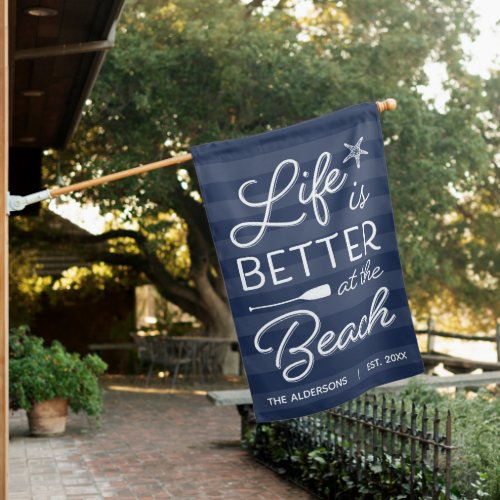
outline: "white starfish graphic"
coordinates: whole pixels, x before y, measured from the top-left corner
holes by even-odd
[[[363,137],[361,137],[356,144],[355,146],[344,143],[344,146],[350,150],[350,153],[344,158],[343,163],[345,163],[352,158],[355,158],[357,168],[360,168],[360,156],[363,154],[368,154],[368,152],[364,150],[362,150],[360,146],[363,139]]]

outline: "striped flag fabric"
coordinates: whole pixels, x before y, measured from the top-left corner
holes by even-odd
[[[375,103],[364,103],[288,127],[245,138],[201,145],[191,148],[203,199],[224,279],[254,406],[257,422],[287,419],[314,413],[336,406],[376,386],[421,373],[423,369],[405,289],[397,244],[379,114]]]

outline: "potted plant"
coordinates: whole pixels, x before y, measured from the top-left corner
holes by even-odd
[[[68,404],[74,412],[84,411],[91,416],[99,416],[102,412],[102,391],[98,383],[98,378],[107,368],[106,364],[98,355],[90,354],[82,358],[79,354],[67,352],[60,342],[55,341],[47,348],[42,339],[28,334],[28,327],[19,327],[12,330],[9,341],[9,364],[10,408],[15,409],[23,409],[27,411],[31,435],[50,435],[62,433],[65,429]]]

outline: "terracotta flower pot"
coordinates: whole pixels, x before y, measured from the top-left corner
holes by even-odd
[[[31,434],[35,436],[48,436],[60,434],[65,431],[68,408],[68,399],[56,398],[34,404],[32,408],[28,413],[28,419]]]

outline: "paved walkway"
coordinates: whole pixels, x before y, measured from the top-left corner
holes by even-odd
[[[47,499],[98,499],[112,497],[123,499],[153,499],[157,498],[188,499],[307,499],[308,495],[253,460],[251,456],[238,446],[240,423],[236,409],[231,407],[217,408],[210,405],[201,391],[178,391],[172,395],[165,390],[146,392],[138,386],[122,386],[120,390],[108,390],[105,401],[106,409],[100,429],[92,430],[85,416],[70,415],[66,435],[53,438],[33,438],[27,436],[27,422],[23,411],[14,413],[11,420],[10,463],[10,500]]]

